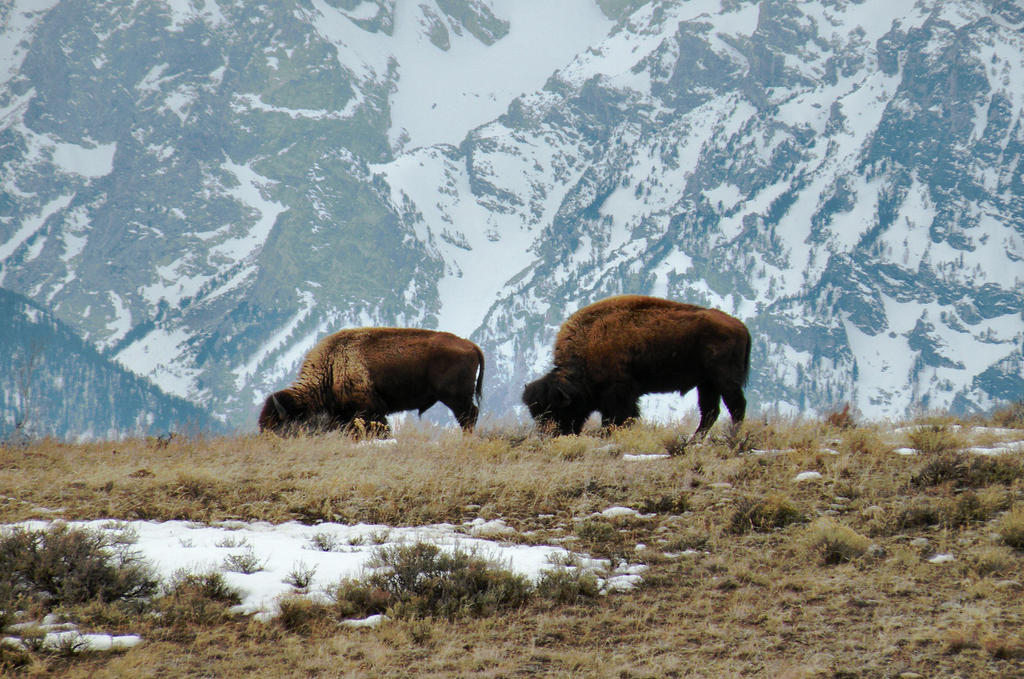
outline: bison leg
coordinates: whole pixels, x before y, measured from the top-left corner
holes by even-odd
[[[564,435],[579,435],[582,431],[584,425],[589,416],[590,412],[586,414],[574,416],[560,424],[560,433]]]
[[[746,400],[741,389],[723,390],[722,397],[733,421],[736,425],[742,422],[745,416]]]
[[[474,430],[479,414],[479,409],[473,401],[472,397],[467,398],[451,399],[443,399],[442,403],[448,407],[452,412],[463,431],[469,433]]]
[[[703,384],[698,386],[698,404],[701,415],[699,426],[692,436],[690,441],[698,441],[702,440],[718,418],[720,411],[720,395],[717,389],[713,386],[709,384]]]
[[[621,397],[612,397],[605,402],[600,409],[602,416],[602,426],[606,428],[609,427],[622,427],[628,425],[630,421],[638,419],[640,415],[638,399],[634,398],[630,401],[626,400]]]
[[[745,416],[746,400],[740,387],[735,389],[725,389],[722,393],[722,398],[728,408],[732,421],[730,432],[730,436],[735,437],[738,433],[741,424]]]
[[[591,411],[585,412],[577,412],[561,413],[556,416],[547,416],[537,421],[544,432],[561,436],[568,435],[579,435],[581,432],[586,421],[589,417]]]

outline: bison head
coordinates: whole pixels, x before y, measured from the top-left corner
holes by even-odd
[[[583,391],[569,376],[554,371],[526,385],[523,392],[522,400],[539,426],[544,427],[553,426],[562,434],[578,433],[590,410],[584,402]]]
[[[261,432],[268,431],[283,433],[288,429],[295,426],[304,419],[305,408],[289,390],[281,390],[270,395],[265,402],[258,419],[258,427]]]
[[[269,431],[283,436],[303,434],[314,434],[341,429],[349,425],[355,414],[339,411],[308,397],[308,394],[291,389],[284,389],[270,395],[265,402],[258,419],[258,427],[261,432]]]

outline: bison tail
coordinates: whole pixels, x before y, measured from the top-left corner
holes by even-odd
[[[479,362],[475,390],[476,403],[477,407],[480,407],[482,403],[483,385],[485,360],[482,351],[477,347],[478,360]]]

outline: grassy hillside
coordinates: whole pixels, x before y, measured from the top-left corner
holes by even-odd
[[[984,421],[965,422],[937,416],[900,426],[772,419],[748,422],[737,434],[718,433],[702,446],[682,445],[694,423],[673,427],[639,425],[604,436],[542,438],[522,427],[496,427],[471,436],[421,427],[400,426],[395,445],[358,443],[337,435],[292,439],[265,437],[143,439],[75,445],[48,442],[0,449],[0,522],[93,518],[331,522],[418,525],[500,518],[516,530],[501,539],[532,544],[560,544],[576,552],[649,565],[639,590],[601,595],[580,581],[528,592],[517,590],[500,606],[424,609],[422,598],[399,600],[350,582],[324,601],[287,600],[279,617],[266,623],[229,613],[230,595],[194,574],[141,596],[60,602],[57,596],[9,593],[1,625],[54,612],[88,630],[140,634],[145,642],[121,653],[84,653],[71,649],[0,649],[0,670],[12,676],[113,677],[579,676],[610,677],[770,676],[774,677],[1021,676],[1024,667],[1024,443],[1024,409],[1016,406]],[[338,620],[369,609],[374,596],[391,619],[372,629],[343,627]],[[8,530],[0,547],[0,566],[17,561]],[[619,505],[637,513],[604,512]]]

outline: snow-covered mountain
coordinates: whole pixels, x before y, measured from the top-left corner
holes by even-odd
[[[868,417],[900,416],[921,408],[983,409],[1024,395],[1024,13],[1019,3],[982,0],[919,2],[667,0],[303,0],[269,3],[18,0],[0,9],[0,284],[45,306],[111,359],[238,426],[250,426],[264,394],[290,381],[315,338],[341,327],[366,324],[417,325],[451,330],[480,342],[488,356],[486,410],[501,414],[515,404],[522,384],[545,368],[556,327],[577,307],[615,292],[650,293],[723,308],[747,322],[756,338],[749,398],[753,409],[818,412],[849,401]]]
[[[64,324],[26,298],[0,288],[0,317],[5,321],[0,327],[0,443],[20,442],[46,436],[62,438],[111,439],[132,435],[164,436],[170,433],[206,434],[219,432],[224,427],[201,408],[181,399],[164,394],[146,380],[103,357]]]

